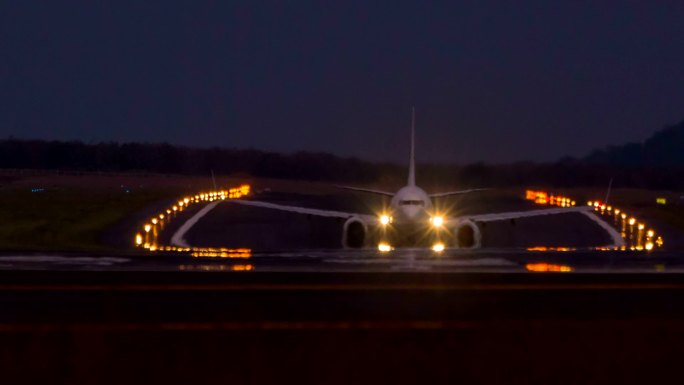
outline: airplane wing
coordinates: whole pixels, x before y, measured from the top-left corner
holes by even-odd
[[[379,195],[392,196],[394,195],[394,193],[383,191],[371,189],[360,188],[356,187],[344,186],[336,185],[335,187],[339,188],[344,189],[361,192],[375,194]]]
[[[538,216],[562,214],[576,212],[583,212],[592,210],[592,208],[587,206],[576,206],[578,207],[554,208],[523,211],[513,212],[497,213],[466,216],[460,218],[466,218],[472,221],[479,222],[488,222],[514,219]]]
[[[370,225],[375,225],[379,224],[379,219],[375,216],[367,214],[350,213],[330,210],[325,210],[301,207],[276,204],[268,202],[257,201],[238,199],[224,201],[230,203],[258,207],[290,212],[307,215],[313,215],[317,216],[347,219],[354,217],[363,221]]]
[[[478,191],[491,190],[488,188],[478,188],[476,189],[471,189],[455,191],[445,192],[440,193],[428,194],[430,198],[442,197],[446,196],[463,194]]]

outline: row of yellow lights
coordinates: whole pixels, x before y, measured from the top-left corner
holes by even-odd
[[[600,247],[596,250],[643,250],[650,251],[657,247],[662,247],[664,243],[662,237],[656,235],[655,231],[651,229],[647,230],[645,223],[639,221],[634,217],[629,216],[627,213],[619,209],[602,203],[598,201],[589,201],[588,206],[593,207],[595,211],[599,212],[603,215],[614,215],[615,220],[622,219],[622,227],[621,236],[627,241],[634,241],[633,237],[635,227],[637,230],[637,235],[636,243],[629,246],[615,247]],[[532,190],[526,190],[526,199],[533,201],[538,204],[565,207],[571,207],[576,205],[576,201],[564,196],[556,195],[544,191]],[[527,249],[531,251],[570,251],[570,248],[558,247],[534,247]],[[627,223],[629,226],[629,238],[626,229]],[[645,242],[641,241],[645,235]]]
[[[565,247],[554,247],[538,246],[534,246],[536,247],[531,247],[527,248],[527,251],[533,251],[542,252],[555,251],[564,252],[575,251],[576,249],[577,248]]]
[[[594,211],[599,212],[601,215],[613,217],[615,222],[621,221],[621,235],[623,239],[633,241],[634,232],[635,228],[637,231],[636,235],[637,239],[636,245],[624,246],[620,247],[621,250],[643,250],[650,251],[657,247],[658,248],[662,247],[664,242],[661,236],[656,236],[656,232],[652,229],[646,230],[646,224],[622,210],[618,208],[607,205],[598,201],[589,201],[586,205],[593,207]],[[629,227],[629,238],[627,231],[627,224]],[[645,242],[642,241],[645,235]]]
[[[525,266],[528,271],[535,272],[571,272],[574,270],[571,266],[554,264],[545,263],[530,263]]]
[[[250,193],[251,187],[246,184],[226,190],[211,191],[189,196],[183,197],[170,207],[145,221],[140,232],[136,233],[134,241],[135,246],[150,251],[163,251],[189,253],[194,257],[244,258],[250,258],[252,254],[251,249],[245,248],[218,248],[182,247],[159,245],[157,241],[160,231],[179,213],[191,206],[189,205],[228,199],[238,199]]]
[[[546,192],[542,191],[530,190],[526,190],[526,199],[533,201],[537,204],[548,205],[563,207],[571,207],[576,205],[576,201],[564,196],[550,194]]]
[[[221,264],[217,265],[211,264],[193,265],[189,264],[181,264],[178,268],[183,271],[253,271],[255,268],[255,266],[251,264],[241,264],[227,265]]]
[[[227,251],[219,249],[210,248],[206,248],[201,251],[193,250],[192,249],[191,256],[196,257],[207,257],[230,258],[250,258],[252,255],[251,249],[241,248],[243,249],[232,249]]]

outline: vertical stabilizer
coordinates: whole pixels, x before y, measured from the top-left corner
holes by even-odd
[[[408,183],[409,186],[415,186],[415,109],[416,108],[412,107],[412,113],[411,136],[411,141],[409,166]]]
[[[613,177],[612,176],[609,182],[605,197],[604,202],[603,202],[606,206],[608,203],[611,191],[613,181]]]

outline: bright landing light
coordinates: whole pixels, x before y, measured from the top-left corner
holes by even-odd
[[[378,250],[381,252],[387,252],[391,251],[391,247],[389,244],[385,243],[380,243],[378,246]]]
[[[390,223],[391,219],[388,215],[381,215],[380,217],[380,221],[382,225],[386,225]]]
[[[444,251],[445,247],[446,246],[442,243],[437,243],[432,246],[432,250],[435,252],[440,252]]]
[[[436,216],[431,218],[431,221],[434,227],[440,227],[443,225],[444,221],[443,217],[439,216]]]

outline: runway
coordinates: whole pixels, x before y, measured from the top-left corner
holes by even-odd
[[[178,246],[248,248],[254,251],[265,252],[288,250],[337,249],[342,247],[343,220],[339,218],[330,218],[279,211],[264,207],[239,205],[227,200],[216,204],[212,203],[211,209],[186,216],[183,228],[170,230],[161,236],[160,243]],[[560,215],[553,215],[487,223],[481,227],[483,248],[492,249],[508,248],[553,247],[584,248],[613,246],[620,242],[619,235],[611,234],[590,214],[569,213]],[[321,196],[304,194],[267,193],[257,196],[258,200],[280,204],[296,205],[318,209],[336,210],[371,215],[378,215],[370,208],[383,206],[379,200],[370,200],[351,194],[342,194]],[[486,201],[475,196],[462,198],[451,204],[458,215],[479,214],[491,212],[533,210],[539,207],[521,199],[504,199],[497,201]],[[201,219],[196,218],[197,213],[201,215]]]
[[[390,255],[382,255],[374,250],[359,251],[355,250],[319,250],[274,252],[243,252],[238,257],[196,256],[173,252],[160,252],[152,255],[135,253],[108,255],[110,254],[0,253],[0,271],[79,271],[239,273],[245,274],[270,273],[421,273],[438,275],[448,273],[593,273],[611,274],[632,273],[680,273],[684,271],[684,259],[677,253],[661,251],[646,254],[638,251],[604,251],[589,249],[569,249],[565,251],[516,249],[448,250],[438,256],[425,249],[408,249],[396,250]]]
[[[140,248],[100,254],[66,253],[0,253],[0,270],[35,270],[235,272],[253,273],[258,272],[425,272],[429,273],[500,272],[679,272],[682,264],[676,254],[659,249],[648,252],[638,248],[636,238],[643,239],[648,231],[639,223],[638,235],[636,220],[627,227],[625,213],[621,222],[617,210],[588,207],[556,214],[479,223],[483,247],[474,249],[449,247],[437,253],[426,247],[400,247],[384,253],[371,245],[362,249],[341,248],[344,218],[310,215],[311,210],[378,215],[373,209],[387,204],[386,198],[348,193],[322,194],[285,193],[266,190],[250,194],[248,198],[267,203],[249,204],[235,204],[249,192],[249,185],[224,191],[185,197],[144,225],[144,236],[138,233],[136,241]],[[540,209],[535,203],[525,199],[516,191],[467,194],[450,201],[437,201],[454,216],[468,216],[502,212],[527,212]],[[269,208],[273,204],[306,207],[305,213],[280,211]],[[633,243],[626,247],[625,240]],[[617,232],[622,223],[622,233]]]

